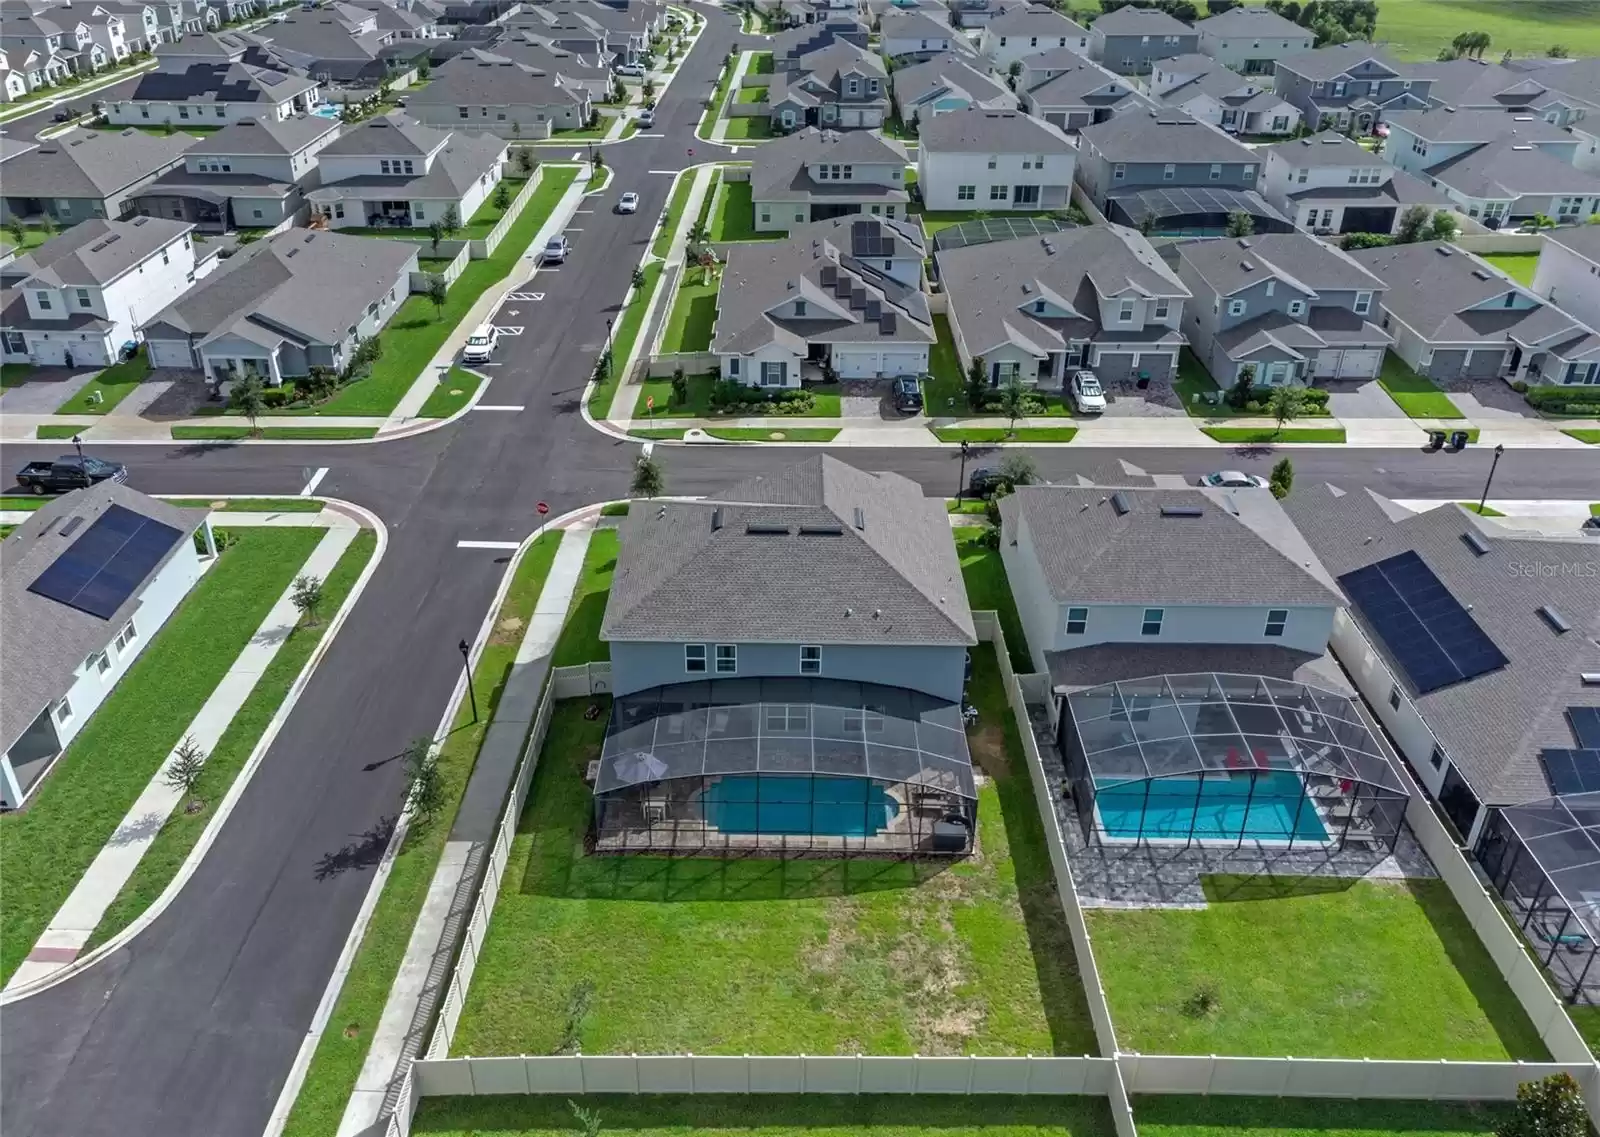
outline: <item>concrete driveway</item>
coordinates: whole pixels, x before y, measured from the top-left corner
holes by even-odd
[[[71,370],[64,368],[36,368],[24,383],[0,392],[0,413],[15,415],[45,415],[55,413],[60,406],[73,397],[98,374],[99,370]]]
[[[1347,381],[1343,382],[1331,381],[1322,385],[1330,392],[1329,409],[1333,416],[1343,419],[1404,419],[1408,417],[1403,409],[1387,394],[1376,380],[1357,382]]]

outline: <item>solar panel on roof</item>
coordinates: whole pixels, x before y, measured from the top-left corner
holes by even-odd
[[[1569,707],[1566,712],[1575,737],[1582,748],[1600,749],[1600,707]]]
[[[1540,752],[1540,760],[1553,793],[1557,796],[1563,796],[1600,791],[1600,749],[1587,748],[1583,749],[1547,749]]]
[[[113,504],[28,587],[29,591],[102,619],[109,619],[184,536],[178,529]]]
[[[1503,667],[1509,661],[1415,551],[1408,551],[1341,576],[1338,581],[1421,695]]]

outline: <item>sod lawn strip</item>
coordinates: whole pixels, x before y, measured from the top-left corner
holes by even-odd
[[[712,393],[720,378],[717,372],[685,375],[686,401],[675,402],[671,377],[650,378],[641,384],[633,415],[634,419],[648,422],[650,418],[711,418],[717,413],[711,402]],[[812,407],[800,418],[838,418],[841,414],[841,390],[838,383],[824,383],[804,387],[813,397]],[[752,390],[752,396],[760,398],[761,392]],[[777,421],[790,416],[772,415]]]
[[[1418,374],[1391,351],[1386,351],[1378,383],[1410,418],[1453,420],[1465,417],[1449,397],[1430,380]]]
[[[376,534],[370,530],[360,531],[325,580],[323,600],[317,624],[300,623],[281,646],[207,758],[199,781],[187,800],[203,802],[203,807],[190,812],[186,807],[170,814],[135,869],[90,936],[85,950],[92,949],[128,926],[154,902],[175,876],[213,816],[215,804],[224,797],[327,630],[376,548]],[[313,531],[323,537],[328,531],[319,527]]]
[[[150,369],[147,351],[141,351],[132,358],[119,362],[103,370],[56,410],[57,414],[79,414],[106,415],[124,399],[149,375]],[[91,401],[91,396],[98,391],[102,397],[98,403]]]
[[[68,440],[93,427],[64,424],[44,424],[36,427],[35,436],[37,440]]]
[[[1539,1037],[1442,880],[1386,880],[1218,875],[1203,878],[1208,905],[1204,910],[1088,910],[1086,914],[1120,1047],[1149,1053],[1488,1061],[1549,1060]]]
[[[710,239],[714,242],[758,241],[779,239],[785,235],[781,232],[761,232],[756,229],[751,185],[749,181],[732,181],[724,179],[709,221]]]
[[[50,495],[6,495],[0,497],[0,511],[36,510],[51,501]]]
[[[265,528],[238,531],[238,541],[204,574],[48,772],[24,810],[0,815],[0,886],[6,899],[0,910],[0,981],[8,980],[186,730],[324,534],[321,528]]]
[[[318,1044],[285,1129],[283,1137],[333,1137],[338,1128],[417,919],[481,745],[563,534],[558,530],[538,537],[522,558],[473,673],[480,699],[488,693],[480,721],[475,721],[465,699],[438,754],[446,804],[431,825],[410,829],[397,855],[326,1028]]]
[[[468,404],[482,381],[476,374],[459,367],[453,367],[446,374],[444,380],[437,385],[425,402],[419,413],[420,418],[447,418]]]
[[[1579,429],[1565,429],[1563,433],[1589,445],[1600,445],[1600,429]]]
[[[676,180],[667,208],[666,214],[651,247],[651,253],[658,258],[665,258],[670,250],[672,234],[678,220],[682,214],[695,178],[696,171],[692,169],[683,172]]]
[[[719,282],[715,276],[705,280],[705,270],[686,266],[679,278],[679,286],[674,298],[661,344],[661,351],[666,354],[707,352],[709,348],[716,319]]]
[[[254,431],[247,426],[176,426],[169,429],[173,440],[191,441],[237,441],[253,439],[300,441],[335,441],[373,438],[377,433],[378,427],[307,427],[263,426]]]
[[[575,589],[566,619],[552,656],[551,667],[571,666],[609,660],[609,645],[599,640],[599,632],[619,549],[619,536],[615,530],[598,530],[591,535],[579,581]]]
[[[840,432],[840,428],[785,427],[781,425],[782,419],[777,419],[771,428],[706,428],[706,434],[721,441],[740,442],[832,442]]]
[[[607,1137],[956,1137],[1112,1137],[1115,1133],[1105,1099],[1099,1097],[980,1095],[712,1095],[690,1096],[644,1094],[576,1096],[577,1105],[599,1115]],[[419,1137],[569,1137],[576,1132],[571,1108],[563,1095],[424,1098],[411,1130]],[[1456,1137],[1451,1132],[1429,1137]]]
[[[1240,444],[1312,443],[1343,443],[1347,440],[1344,428],[1273,428],[1205,427],[1202,432],[1217,442]]]
[[[1150,1095],[1133,1098],[1135,1121],[1140,1137],[1493,1137],[1511,1115],[1512,1107],[1506,1103],[1473,1103],[1438,1101],[1359,1101],[1324,1099],[1237,1097],[1220,1095],[1204,1097]]]
[[[998,613],[1014,671],[1025,674],[1033,672],[1028,646],[1000,552],[985,543],[986,527],[964,526],[952,530],[970,607],[974,611],[992,610]]]
[[[968,428],[936,427],[930,429],[941,442],[997,443],[1006,442],[1029,443],[1066,443],[1072,441],[1078,430],[1074,427],[1020,427],[1010,431],[1004,427],[992,428]]]
[[[612,365],[607,376],[594,384],[588,403],[591,418],[602,420],[608,416],[627,361],[639,335],[664,266],[659,262],[651,262],[643,267],[644,286],[630,290],[630,299],[615,328],[612,343]]]

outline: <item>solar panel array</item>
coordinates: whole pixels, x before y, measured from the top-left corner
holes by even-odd
[[[955,249],[1037,235],[1054,233],[1078,227],[1072,222],[1058,218],[992,217],[962,223],[944,228],[934,235],[933,242],[936,250]]]
[[[1547,749],[1540,752],[1540,760],[1553,794],[1563,796],[1600,791],[1600,748],[1581,748],[1577,749]]]
[[[1408,551],[1338,577],[1340,584],[1420,694],[1426,694],[1503,667],[1509,660],[1415,551]]]
[[[1566,712],[1574,735],[1580,747],[1600,750],[1600,707],[1569,707]]]
[[[1134,225],[1148,218],[1154,221],[1197,216],[1223,216],[1236,211],[1243,211],[1255,217],[1283,221],[1287,220],[1255,192],[1207,187],[1164,187],[1111,194],[1111,198]]]
[[[179,530],[114,503],[28,586],[28,591],[108,621],[185,535]]]

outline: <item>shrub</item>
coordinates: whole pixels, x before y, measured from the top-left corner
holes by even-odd
[[[282,387],[265,389],[262,393],[262,401],[264,406],[269,409],[281,408],[291,402],[292,390]]]
[[[1511,385],[1513,390],[1521,394],[1525,394],[1530,390],[1530,386],[1525,380],[1516,380]]]
[[[1599,413],[1600,404],[1593,390],[1547,385],[1531,387],[1524,395],[1525,401],[1535,408],[1549,413],[1585,416]]]

